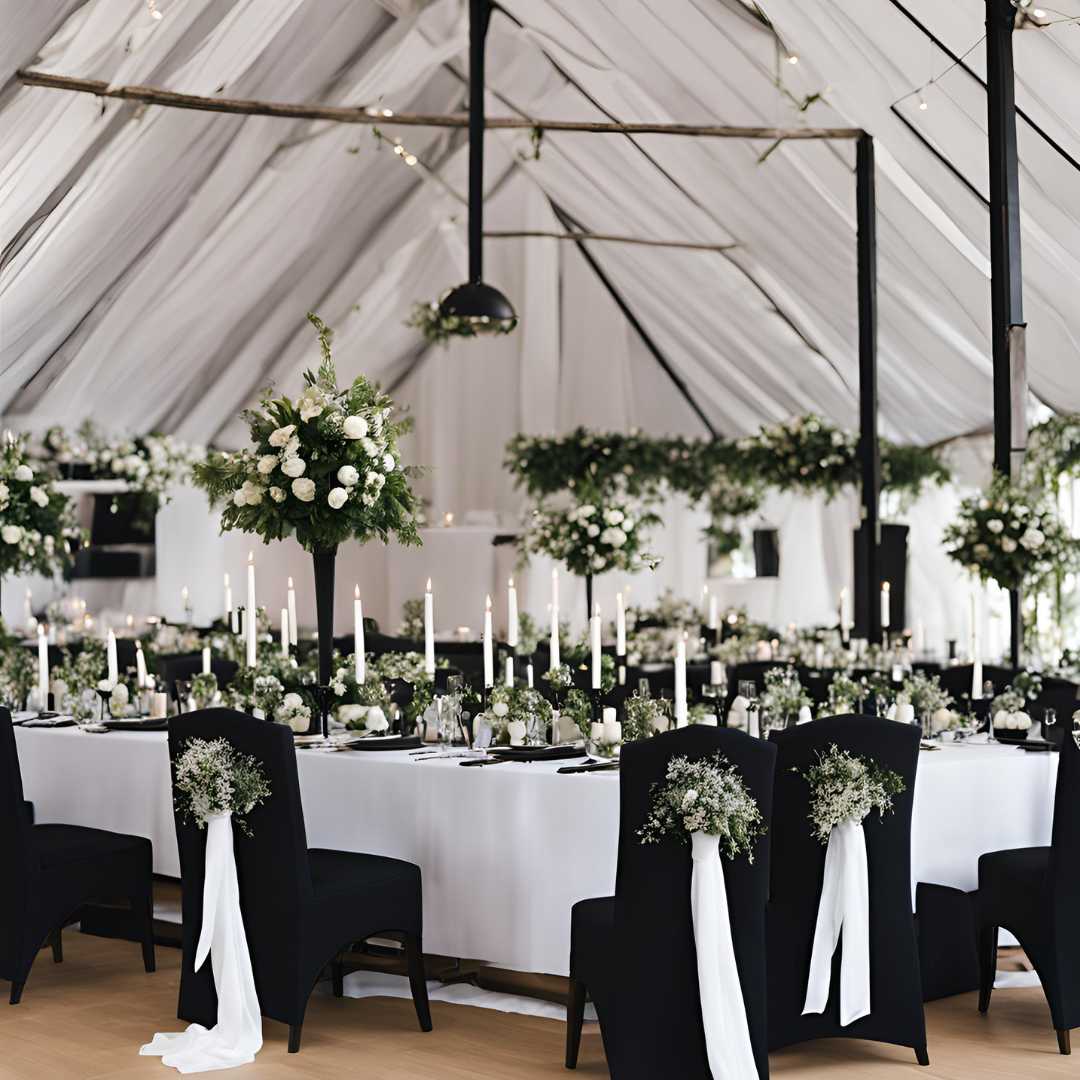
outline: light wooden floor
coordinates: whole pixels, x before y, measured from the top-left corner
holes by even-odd
[[[154,1059],[137,1057],[137,1048],[158,1030],[178,1030],[175,1012],[180,954],[176,949],[158,948],[158,973],[145,975],[136,944],[88,937],[71,930],[64,935],[65,963],[55,966],[46,950],[38,958],[19,1007],[6,1005],[8,985],[0,982],[0,1080],[133,1080],[177,1076]],[[254,1065],[227,1074],[258,1080],[363,1077],[367,1080],[527,1080],[567,1076],[561,1065],[565,1027],[559,1022],[437,1003],[432,1006],[435,1031],[420,1034],[410,1001],[383,999],[338,999],[319,994],[309,1004],[301,1054],[288,1056],[284,1025],[264,1021],[265,1046]],[[930,1004],[927,1009],[931,1068],[919,1069],[909,1051],[876,1045],[835,1041],[786,1050],[771,1057],[771,1075],[799,1080],[900,1078],[906,1075],[923,1080],[1021,1080],[1080,1075],[1080,1060],[1059,1056],[1041,990],[997,991],[989,1018],[978,1017],[973,994]],[[579,1077],[607,1077],[598,1033],[584,1037]]]

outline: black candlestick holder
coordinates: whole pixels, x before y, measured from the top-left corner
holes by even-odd
[[[320,685],[315,688],[317,701],[319,708],[319,727],[322,737],[326,740],[329,736],[329,716],[332,691],[330,687]]]
[[[602,690],[598,688],[592,688],[590,692],[591,710],[591,718],[593,722],[598,722],[602,721],[603,694]]]
[[[105,713],[107,705],[111,698],[111,688],[108,690],[97,688],[97,693],[101,702],[100,713],[100,722],[103,724],[105,720]]]

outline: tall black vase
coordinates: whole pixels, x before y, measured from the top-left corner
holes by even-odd
[[[336,547],[313,552],[318,637],[319,684],[318,689],[320,714],[317,721],[313,718],[311,733],[326,736],[328,732],[329,690],[332,673],[334,618],[334,596]]]

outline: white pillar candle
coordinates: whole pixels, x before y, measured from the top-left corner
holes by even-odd
[[[283,607],[281,610],[280,635],[280,646],[281,656],[285,658],[289,657],[290,627],[288,609]]]
[[[624,596],[621,590],[616,595],[617,608],[616,613],[616,652],[618,657],[625,658],[627,652],[625,606]]]
[[[688,719],[686,671],[686,634],[677,643],[675,660],[674,699],[675,722],[677,727],[683,727],[687,725]]]
[[[287,578],[287,603],[289,634],[289,640],[291,645],[296,646],[298,643],[298,633],[296,603],[296,595],[292,577]]]
[[[553,567],[551,575],[551,607],[553,612],[557,613],[559,609],[559,576],[558,567]]]
[[[224,573],[224,610],[225,620],[228,625],[233,625],[234,618],[232,592],[229,573]]]
[[[44,625],[39,624],[38,631],[38,694],[40,711],[48,708],[49,681],[49,670],[48,641]]]
[[[506,688],[513,688],[514,684],[514,660],[513,656],[509,656],[506,658],[505,681]]]
[[[248,667],[255,667],[257,662],[257,612],[254,557],[253,552],[249,552],[247,571],[247,606],[245,611],[246,661]]]
[[[494,666],[492,620],[492,604],[490,594],[485,599],[485,607],[483,627],[483,668],[484,688],[490,688],[494,686]]]
[[[621,742],[621,725],[616,718],[616,710],[611,707],[604,707],[602,714],[602,741],[608,745],[613,745]]]
[[[107,637],[107,651],[108,679],[111,685],[115,686],[119,681],[116,637],[112,629],[109,629]]]
[[[715,660],[710,662],[710,684],[717,687],[723,683],[723,666],[721,662]]]
[[[848,641],[852,624],[851,619],[851,601],[850,592],[846,586],[841,588],[839,596],[840,618],[842,640],[846,644]]]
[[[147,684],[147,671],[145,657],[142,648],[141,642],[136,642],[136,661],[137,685],[140,690],[146,689]]]
[[[429,677],[434,677],[435,667],[433,600],[432,584],[430,577],[427,581],[424,602],[425,665],[425,671]]]
[[[882,629],[888,629],[890,625],[890,591],[891,589],[889,581],[883,581],[881,588],[880,600],[881,612],[881,623]]]
[[[202,647],[202,670],[203,674],[210,674],[212,670],[211,657],[211,650],[209,645]]]
[[[534,670],[533,665],[531,662],[527,664],[526,671],[526,680],[528,688],[534,688]]]
[[[601,640],[602,634],[600,606],[596,604],[590,623],[591,665],[591,683],[592,689],[597,690],[601,689],[602,679],[602,644]]]
[[[366,646],[363,619],[362,601],[358,584],[354,588],[354,642],[355,680],[360,685],[364,685],[366,678]]]
[[[154,692],[151,697],[151,718],[156,719],[166,718],[168,709],[168,694],[163,692]]]
[[[719,625],[718,604],[718,597],[714,594],[710,594],[709,598],[708,619],[707,625],[709,630],[713,631],[717,630]]]
[[[518,621],[519,623],[517,592],[513,578],[510,578],[508,584],[507,607],[507,644],[512,648],[516,649],[519,642]]]
[[[550,659],[549,670],[557,669],[560,665],[559,621],[557,608],[549,605],[550,623],[550,637],[549,641],[550,649]]]

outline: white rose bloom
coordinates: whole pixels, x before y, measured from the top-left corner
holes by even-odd
[[[49,500],[48,494],[40,487],[36,486],[32,486],[29,493],[31,500],[40,507],[47,507]]]
[[[612,509],[605,512],[605,519],[608,525],[618,525],[623,521],[624,517],[623,512],[617,509]]]
[[[1004,525],[1000,519],[992,519],[987,522],[987,527],[989,531],[995,534],[999,534],[1003,531]]]
[[[507,715],[509,711],[508,705],[504,702],[497,702],[492,707],[492,711],[494,715],[501,718]]]
[[[340,468],[337,473],[337,478],[339,482],[346,487],[354,486],[359,480],[359,475],[357,470],[351,465],[345,465]]]
[[[9,489],[6,483],[0,482],[0,505],[4,504],[7,500],[9,496]]]
[[[383,474],[375,471],[366,473],[365,480],[365,486],[379,490],[385,483],[385,478]]]
[[[314,500],[315,494],[315,482],[306,477],[302,477],[293,480],[291,487],[292,492],[295,497],[301,501],[306,502],[310,502]]]
[[[623,530],[627,532],[631,531],[635,525],[635,520],[627,514],[622,523]]]
[[[1030,550],[1035,550],[1042,546],[1045,540],[1045,534],[1040,530],[1036,528],[1028,528],[1020,539],[1023,546]]]
[[[303,700],[301,696],[293,691],[284,695],[281,706],[283,710],[295,710],[303,705]]]
[[[248,505],[257,505],[262,501],[264,489],[260,486],[252,484],[247,487],[246,501]]]
[[[342,487],[335,487],[328,494],[327,500],[332,509],[340,509],[345,503],[348,497],[348,493],[346,489]]]
[[[284,501],[286,497],[286,493],[281,487],[274,486],[269,489],[269,493],[274,502],[280,503]]]
[[[127,686],[123,683],[119,683],[111,690],[111,704],[121,708],[125,707],[129,702],[130,698]]]
[[[366,420],[362,417],[355,415],[351,415],[346,417],[343,423],[343,433],[346,438],[353,440],[361,439],[367,436],[369,428]]]
[[[383,468],[386,473],[389,473],[394,471],[396,464],[395,460],[392,454],[386,453],[383,458]]]
[[[624,531],[617,527],[606,528],[601,535],[601,541],[606,544],[618,548],[622,546],[626,543],[627,537]]]
[[[361,438],[361,444],[366,454],[370,457],[377,457],[380,451],[376,443],[369,438]]]
[[[302,476],[306,470],[306,464],[301,458],[295,457],[288,457],[281,463],[281,470],[287,477],[294,478]]]
[[[292,437],[295,430],[295,425],[288,425],[288,426],[276,429],[270,436],[268,440],[270,445],[276,448],[281,448],[285,446]]]
[[[594,524],[590,524],[587,528],[587,534],[591,539],[599,536],[601,531],[598,525]]]
[[[336,714],[338,721],[348,726],[356,722],[365,717],[369,707],[367,706],[351,704],[337,706]]]
[[[373,706],[368,709],[365,722],[365,726],[366,730],[376,732],[386,731],[389,726],[388,721],[382,708],[378,706]]]
[[[242,488],[237,490],[233,493],[232,500],[235,506],[241,507],[247,504],[247,495],[245,490]]]
[[[1010,554],[1016,551],[1017,547],[1017,542],[1008,536],[1002,538],[1001,547],[1005,553]]]
[[[277,455],[269,454],[260,457],[257,464],[257,469],[260,474],[264,475],[268,475],[274,471],[278,464],[278,459]]]
[[[22,538],[22,530],[20,526],[14,525],[4,525],[0,531],[0,536],[4,543],[11,545],[18,544]]]
[[[282,457],[291,457],[298,456],[301,444],[298,436],[292,436],[282,449]]]
[[[592,561],[594,570],[601,571],[605,568],[606,563],[604,558],[600,556],[596,556]]]
[[[16,469],[14,473],[14,479],[24,482],[28,482],[32,480],[34,476],[33,470],[27,464],[20,464]]]
[[[596,508],[590,504],[579,507],[580,516],[584,517],[591,517],[596,512]]]

